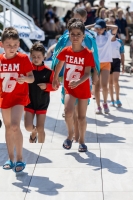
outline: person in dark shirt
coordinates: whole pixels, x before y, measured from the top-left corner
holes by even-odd
[[[91,7],[91,5],[92,4],[88,3],[86,4],[87,18],[87,19],[85,23],[85,25],[89,25],[94,23],[95,22],[95,18],[96,12],[97,7]]]
[[[26,106],[25,107],[25,117],[24,119],[25,127],[27,131],[31,132],[30,139],[30,143],[36,143],[37,139],[37,132],[38,134],[38,143],[44,143],[45,139],[45,134],[44,127],[47,110],[50,102],[50,91],[55,91],[52,87],[52,83],[54,74],[54,72],[43,63],[45,56],[45,50],[44,45],[39,42],[35,42],[37,43],[34,43],[30,51],[31,56],[32,60],[33,72],[35,79],[35,81],[31,84],[29,84],[29,91],[30,103]],[[33,125],[34,118],[36,114],[36,123],[37,124]]]
[[[118,27],[118,31],[121,41],[122,39],[124,43],[129,40],[129,36],[128,31],[127,22],[125,18],[123,18],[123,10],[122,9],[118,9],[117,14],[118,12],[118,17],[115,22],[115,23]]]

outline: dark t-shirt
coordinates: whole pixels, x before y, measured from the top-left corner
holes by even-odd
[[[85,25],[89,25],[94,23],[95,21],[95,16],[96,10],[92,10],[89,12],[87,12],[87,19],[85,23]]]
[[[127,22],[126,19],[122,18],[123,19],[116,19],[115,23],[118,27],[118,33],[120,33],[126,35],[126,30],[125,30],[127,26]]]

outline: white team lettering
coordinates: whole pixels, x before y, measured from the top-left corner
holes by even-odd
[[[67,64],[68,63],[75,64],[84,65],[84,58],[77,57],[66,55],[65,54]]]
[[[68,62],[68,60],[69,56],[67,55],[65,55],[66,59],[66,62]]]
[[[7,64],[3,64],[3,71],[7,71]]]
[[[19,65],[21,64],[13,64],[13,71],[19,71]]]
[[[84,64],[84,58],[80,58],[79,56],[79,64]]]
[[[12,71],[13,72],[20,71],[20,64],[0,64],[0,72],[11,72]]]
[[[70,57],[69,63],[73,63],[73,58],[75,57],[71,56]]]

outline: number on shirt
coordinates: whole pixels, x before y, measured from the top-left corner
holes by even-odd
[[[76,80],[80,79],[81,73],[74,70],[79,69],[77,70],[82,71],[83,70],[83,66],[72,65],[70,64],[66,64],[66,69],[70,69],[67,71],[66,79],[67,81]]]
[[[17,82],[15,81],[17,80],[10,80],[10,78],[12,78],[17,79],[18,77],[18,73],[1,73],[1,79],[3,79],[2,85],[2,89],[4,93],[5,92],[9,93],[13,91],[15,87]]]

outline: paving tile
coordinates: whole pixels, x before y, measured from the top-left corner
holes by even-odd
[[[31,168],[26,167],[24,171],[24,172],[17,174],[12,170],[3,170],[1,166],[0,170],[1,178],[2,181],[0,183],[0,191],[13,192],[26,192],[28,187],[31,180],[32,174],[34,169],[30,167]]]
[[[68,200],[66,199],[73,200],[75,199],[80,200],[86,199],[97,200],[103,200],[102,192],[60,192],[56,191],[58,192],[35,192],[27,193],[26,199],[24,200],[31,200],[35,199],[44,200],[45,197],[45,200]]]
[[[101,170],[101,169],[96,170],[91,168],[81,168],[46,168],[42,167],[44,168],[36,168],[33,175],[32,180],[31,179],[29,190],[33,191],[44,192],[55,192],[59,191],[64,192],[62,191],[73,192],[71,191],[80,192],[82,191],[87,192],[94,192],[94,191],[98,192],[102,192]],[[83,183],[85,184],[80,184]]]
[[[118,167],[125,169],[126,171],[126,168],[133,167],[133,153],[132,149],[111,149],[111,152],[110,149],[102,149],[101,152],[101,157],[102,167],[105,168],[120,168]]]
[[[104,200],[132,200],[133,198],[133,192],[104,192]]]
[[[57,140],[57,142],[48,143],[44,143],[42,147],[42,149],[46,149],[47,151],[47,149],[50,150],[63,150],[62,143],[64,142],[61,140]],[[88,148],[88,150],[99,150],[99,144],[97,143],[90,143],[88,144],[87,142],[86,144]],[[72,148],[73,150],[77,150],[78,144],[77,143],[73,143]]]
[[[26,195],[26,192],[0,192],[0,198],[3,200],[7,199],[12,200],[24,200]]]
[[[133,182],[133,168],[128,168],[126,169],[122,167],[123,168],[112,168],[104,169],[102,170],[103,184],[103,191],[106,192],[133,192],[133,186],[132,188]]]
[[[50,150],[42,149],[39,157],[38,162],[36,167],[60,168],[70,168],[71,165],[71,168],[85,168],[92,167],[96,169],[101,167],[100,158],[100,151],[98,150],[89,150],[89,152],[84,153],[80,153],[76,150],[71,149],[69,152],[65,150]],[[52,161],[50,162],[41,162],[41,157],[45,157],[47,159]],[[78,150],[78,146],[77,144],[77,148]]]

